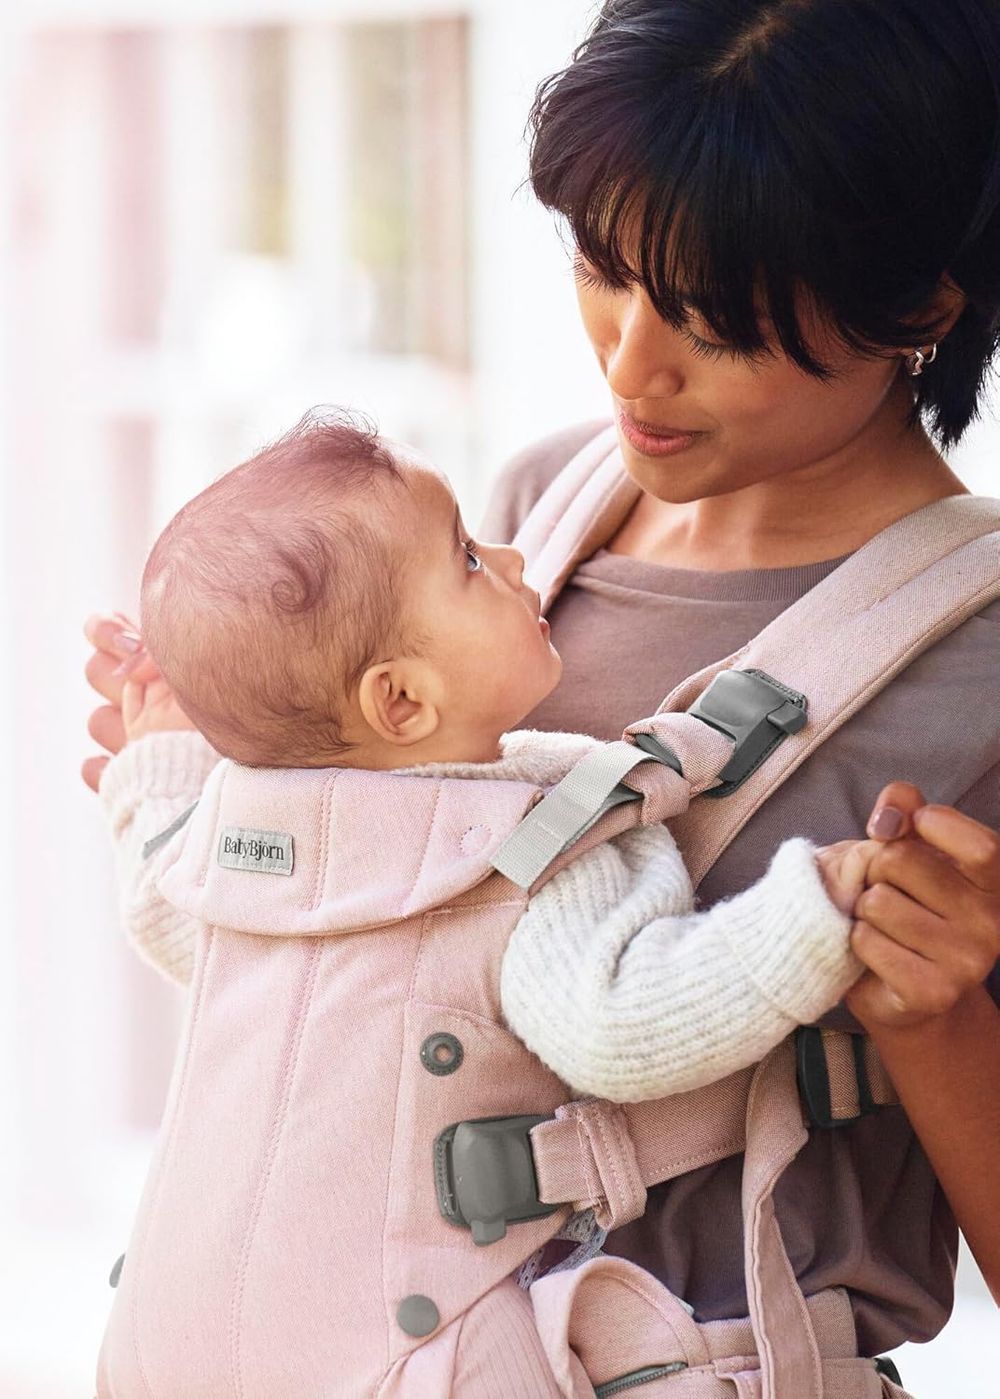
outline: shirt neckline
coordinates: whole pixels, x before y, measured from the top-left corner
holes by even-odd
[[[600,548],[576,569],[577,573],[586,578],[637,593],[722,601],[746,601],[792,599],[799,597],[826,577],[848,558],[850,554],[816,563],[785,567],[735,570],[723,572],[678,568],[612,553],[606,548]]]

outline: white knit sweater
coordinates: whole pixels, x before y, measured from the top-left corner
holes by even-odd
[[[512,1030],[572,1089],[622,1102],[660,1097],[713,1082],[761,1058],[799,1023],[809,1023],[837,1002],[862,969],[847,945],[851,921],[836,909],[825,893],[809,841],[791,838],[778,849],[764,878],[749,889],[704,911],[695,911],[691,885],[676,845],[665,826],[633,829],[579,856],[537,892],[511,935],[501,969],[501,1007]],[[139,953],[175,982],[190,981],[197,924],[158,894],[157,879],[169,846],[144,861],[141,846],[195,802],[218,756],[200,735],[189,732],[150,735],[126,746],[105,768],[99,791],[114,834],[124,924]],[[503,778],[552,784],[596,743],[585,736],[521,731],[504,736],[501,759],[489,764],[436,764],[405,770],[412,775]]]

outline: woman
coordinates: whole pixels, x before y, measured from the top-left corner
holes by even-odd
[[[542,86],[533,112],[532,187],[570,226],[583,322],[610,387],[625,467],[644,491],[618,535],[574,573],[549,616],[567,679],[527,722],[614,737],[687,675],[737,648],[853,551],[895,520],[963,488],[938,451],[958,440],[973,415],[1000,324],[1000,19],[989,0],[609,0],[569,67]],[[858,833],[882,785],[899,778],[875,819],[887,835],[900,807],[914,814],[918,838],[890,845],[861,905],[856,950],[869,969],[845,1007],[872,1037],[904,1104],[811,1138],[775,1192],[778,1221],[804,1292],[840,1285],[850,1291],[862,1355],[935,1334],[951,1310],[956,1216],[993,1292],[1000,1300],[1000,1226],[993,1183],[1000,1178],[1000,983],[986,981],[1000,953],[1000,722],[990,702],[1000,668],[1000,605],[990,606],[924,654],[799,769],[741,832],[700,888],[705,906],[755,880],[782,837],[799,832],[823,844]],[[745,1315],[738,1157],[657,1187],[643,1219],[611,1236],[606,1247],[648,1267],[704,1319]],[[594,431],[593,424],[534,447],[504,472],[481,534],[508,539],[543,488]],[[89,679],[109,702],[92,717],[91,734],[113,753],[121,744],[117,661],[131,651],[138,678],[153,672],[119,619],[92,622]],[[95,786],[104,759],[92,758],[83,774]]]

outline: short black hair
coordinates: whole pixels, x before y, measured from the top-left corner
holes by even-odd
[[[968,301],[933,365],[913,381],[914,423],[922,416],[943,447],[954,444],[975,416],[990,362],[1000,341],[1000,4],[995,0],[607,0],[569,66],[540,84],[531,114],[531,186],[543,204],[565,216],[580,252],[612,286],[641,282],[662,317],[679,327],[693,305],[719,338],[744,355],[767,353],[758,316],[767,312],[783,351],[806,372],[822,377],[830,371],[811,354],[799,320],[803,290],[848,348],[864,352],[924,345],[940,338],[930,303],[947,275]]]

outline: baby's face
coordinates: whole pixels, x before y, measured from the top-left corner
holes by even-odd
[[[445,683],[445,714],[450,728],[496,736],[516,726],[558,683],[563,665],[549,638],[548,623],[540,617],[538,594],[523,581],[523,556],[511,547],[473,542],[465,529],[454,494],[445,479],[413,453],[394,447],[394,454],[404,474],[404,485],[393,491],[387,507],[392,535],[404,542],[406,557],[402,588],[409,619],[425,645],[423,649]]]

